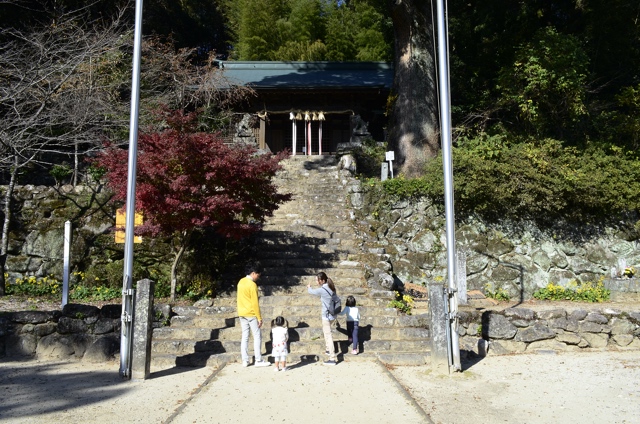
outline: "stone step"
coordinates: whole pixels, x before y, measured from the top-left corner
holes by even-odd
[[[166,327],[154,329],[153,340],[157,341],[164,340],[179,340],[220,341],[230,341],[240,340],[242,332],[240,326],[211,329],[205,328],[183,327]],[[359,334],[362,340],[421,340],[429,337],[429,330],[424,328],[404,327],[376,327],[364,325],[359,330]],[[289,341],[312,341],[323,338],[322,326],[310,326],[304,323],[302,327],[289,327]],[[343,322],[340,328],[333,331],[335,340],[343,340],[348,338],[346,327]],[[270,326],[261,329],[262,339],[268,341],[270,337]]]
[[[299,244],[289,241],[260,240],[256,242],[254,245],[259,255],[266,258],[278,258],[283,259],[290,258],[294,259],[299,258],[303,259],[308,258],[319,260],[334,261],[342,261],[351,256],[360,249],[355,246],[337,246],[332,243],[326,243],[326,240],[319,244],[311,245]]]
[[[261,311],[267,323],[262,330],[264,356],[269,359],[270,345],[270,319],[280,314],[288,319],[290,330],[290,349],[289,362],[326,360],[321,323],[319,298],[307,294],[307,284],[317,287],[316,274],[322,270],[333,279],[344,302],[349,294],[354,295],[361,309],[360,332],[360,355],[349,355],[350,345],[347,338],[345,317],[338,318],[341,328],[334,328],[333,332],[340,361],[371,360],[378,359],[387,364],[420,365],[429,361],[430,336],[426,314],[410,316],[402,315],[386,305],[395,297],[394,291],[369,289],[365,281],[363,263],[376,263],[384,252],[367,249],[356,233],[347,204],[350,176],[344,171],[338,171],[335,157],[305,157],[297,156],[282,162],[283,166],[275,181],[281,193],[292,193],[292,200],[282,205],[267,221],[263,229],[253,240],[255,256],[265,268],[259,283]],[[175,307],[170,326],[154,330],[152,363],[185,366],[208,366],[240,361],[239,347],[241,331],[237,317],[235,293],[231,292],[213,300],[209,307]],[[233,287],[237,281],[229,282],[229,287]],[[363,261],[351,260],[362,257]]]
[[[272,305],[267,305],[261,304],[261,315],[267,319],[270,317],[274,318],[280,314],[286,318],[289,316],[299,316],[312,318],[321,314],[321,306],[319,298],[317,296],[314,303],[311,297],[309,304],[301,305],[284,305],[280,304]],[[205,308],[205,312],[200,313],[200,315],[190,315],[183,312],[177,314],[183,316],[200,316],[213,315],[226,318],[230,318],[237,315],[235,304],[226,306],[214,306],[209,308]],[[380,316],[386,316],[398,313],[394,308],[389,308],[385,306],[370,306],[362,307],[361,313],[361,317]],[[224,312],[216,312],[222,308]]]
[[[364,269],[354,268],[339,268],[317,267],[301,267],[291,264],[292,265],[285,264],[281,266],[273,267],[266,266],[262,261],[263,267],[263,272],[264,276],[274,277],[278,276],[315,276],[322,271],[326,273],[330,278],[336,282],[342,279],[362,279],[364,273]]]
[[[332,232],[310,227],[301,230],[291,226],[281,225],[283,226],[273,226],[269,231],[280,233],[275,235],[265,234],[260,236],[260,240],[271,240],[287,242],[295,241],[296,244],[309,245],[327,244],[331,240],[338,240],[332,244],[340,244],[345,242],[357,240],[356,236],[352,231],[338,232]]]
[[[300,245],[304,248],[309,246],[328,245],[333,245],[335,250],[335,245],[341,244],[341,238],[333,235],[329,236],[326,234],[321,235],[289,231],[285,229],[286,230],[270,231],[262,231],[259,236],[255,241],[258,244],[275,244]],[[353,233],[341,233],[341,235],[347,236],[343,239],[346,241],[352,241],[356,238]],[[360,244],[358,241],[358,247]]]
[[[280,286],[282,285],[265,285],[261,276],[258,289],[261,294],[261,300],[270,297],[285,295],[300,295],[309,296],[307,289],[307,281],[313,287],[317,287],[317,282],[315,276],[304,277],[305,283],[300,285]],[[343,284],[344,280],[341,280],[337,287],[338,295],[346,300],[346,296],[352,295],[358,299],[366,297],[382,298],[387,302],[395,297],[394,292],[381,293],[376,291],[375,296],[371,296],[371,290],[366,287],[358,285],[347,285]]]
[[[288,241],[291,234],[298,236],[312,239],[309,243],[304,243],[304,240],[296,240],[300,244],[311,244],[309,245],[325,244],[329,239],[352,240],[357,239],[356,235],[350,231],[336,232],[338,231],[326,231],[318,228],[306,227],[305,228],[282,224],[283,225],[273,225],[265,229],[282,232],[286,231],[289,233],[284,237],[276,238],[276,240],[283,240]],[[271,237],[265,236],[266,239],[274,239]]]
[[[309,294],[306,286],[302,287],[297,287],[296,293],[274,296],[262,296],[258,299],[261,307],[272,306],[280,306],[284,307],[295,306],[301,306],[318,307],[320,303],[319,297]],[[386,309],[390,299],[371,298],[367,296],[355,294],[346,289],[342,292],[338,286],[338,293],[344,304],[348,295],[354,295],[358,307],[371,309],[377,307]],[[233,294],[225,297],[220,297],[213,299],[213,305],[235,307],[236,305],[236,298]],[[361,309],[361,316],[364,309]]]
[[[350,222],[342,222],[328,219],[324,220],[309,219],[305,222],[287,222],[290,220],[286,218],[281,218],[268,221],[263,228],[264,231],[296,231],[302,233],[309,229],[331,233],[352,232],[352,228]]]
[[[185,355],[200,352],[221,353],[240,352],[240,340],[182,340],[173,339],[169,340],[152,340],[152,354],[160,354]],[[360,341],[359,351],[366,353],[392,353],[425,352],[430,350],[430,339],[422,340],[364,340]],[[299,355],[320,354],[325,351],[325,344],[321,333],[320,339],[305,341],[290,341],[288,345],[290,354]],[[346,339],[333,339],[338,352],[347,353],[351,347],[351,343]],[[262,353],[266,354],[271,352],[271,341],[263,341]]]
[[[337,258],[337,254],[344,252],[354,252],[359,250],[361,244],[360,240],[353,238],[349,239],[319,238],[304,238],[308,241],[295,241],[295,239],[287,238],[276,239],[270,238],[263,238],[255,241],[254,245],[259,253],[268,255],[272,252],[291,251],[298,251],[316,254],[320,258]]]
[[[198,352],[186,355],[156,354],[152,354],[152,367],[164,369],[174,367],[218,367],[227,363],[241,363],[241,356],[239,352],[235,353],[230,352],[217,354],[213,354],[209,352]],[[430,351],[412,353],[406,352],[384,353],[371,353],[365,352],[354,355],[343,353],[338,354],[338,362],[373,361],[378,360],[385,364],[392,365],[405,365],[414,366],[427,364],[429,360]],[[303,362],[319,362],[326,359],[326,355],[317,354],[303,355],[288,354],[287,363],[291,365]],[[264,355],[263,359],[268,360],[273,364],[273,358],[269,355]]]
[[[202,328],[211,330],[239,326],[237,316],[230,316],[206,314],[207,315],[183,316],[175,316],[171,318],[171,327],[161,327],[164,328]],[[410,316],[404,315],[370,315],[361,317],[360,325],[364,327],[368,326],[384,328],[399,327],[428,328],[428,317],[426,313],[424,314]],[[289,315],[286,317],[289,323],[292,328],[301,328],[305,325],[319,327],[321,326],[321,318],[316,310],[315,315]],[[342,327],[347,326],[343,316],[338,319]]]
[[[265,274],[269,274],[267,268],[271,267],[276,268],[298,268],[296,269],[310,268],[312,273],[320,271],[313,271],[319,267],[320,269],[338,272],[364,272],[364,267],[363,263],[346,259],[342,259],[329,254],[318,255],[296,256],[289,254],[279,254],[283,252],[256,252],[261,258],[261,262],[263,266]],[[276,275],[281,272],[273,274]]]
[[[339,217],[322,215],[321,217],[315,217],[308,214],[303,217],[305,218],[292,218],[288,213],[287,215],[275,216],[266,221],[264,228],[268,229],[272,226],[276,225],[281,226],[285,225],[290,226],[298,226],[303,228],[307,226],[312,226],[319,227],[327,231],[342,231],[344,230],[353,231],[353,227],[350,221]]]
[[[260,277],[259,285],[264,287],[266,294],[266,286],[272,285],[283,286],[299,286],[301,285],[306,287],[307,284],[316,285],[316,275],[315,273],[311,275],[270,275],[266,274]],[[327,274],[334,282],[339,291],[341,287],[364,287],[365,282],[363,277],[355,278],[342,277],[337,279],[328,273]]]

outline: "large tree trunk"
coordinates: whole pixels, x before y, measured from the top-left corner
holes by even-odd
[[[402,173],[409,176],[418,174],[422,169],[426,161],[436,155],[440,148],[439,133],[435,53],[431,3],[425,0],[390,0],[390,7],[395,37],[395,56],[394,60],[395,74],[392,94],[394,102],[392,106],[389,124],[388,141],[390,146],[395,152],[396,163]]]
[[[8,252],[9,234],[9,228],[11,217],[11,204],[14,190],[19,170],[17,156],[15,156],[14,166],[11,171],[10,181],[5,194],[4,205],[4,220],[2,230],[2,235],[0,239],[0,296],[6,295],[5,265]]]

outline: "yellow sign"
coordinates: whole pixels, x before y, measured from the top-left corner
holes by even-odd
[[[115,243],[125,243],[125,233],[124,229],[126,224],[126,213],[124,208],[123,208],[116,211],[116,224],[115,239]],[[143,216],[141,212],[136,212],[134,220],[134,227],[138,226],[143,224]],[[134,236],[134,243],[142,243],[142,236]]]

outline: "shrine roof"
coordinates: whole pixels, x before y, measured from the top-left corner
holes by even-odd
[[[242,86],[249,86],[255,89],[277,89],[281,90],[304,89],[391,89],[393,78],[393,65],[383,62],[287,62],[265,61],[219,61],[218,64],[230,85]]]

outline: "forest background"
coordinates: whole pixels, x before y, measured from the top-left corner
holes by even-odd
[[[640,3],[630,0],[600,0],[468,1],[454,0],[447,3],[454,135],[454,167],[457,216],[460,220],[477,214],[487,219],[533,220],[549,226],[564,222],[633,223],[639,232],[640,186]],[[424,1],[343,0],[185,0],[180,2],[144,1],[143,30],[146,40],[143,64],[141,123],[152,124],[151,111],[161,104],[186,110],[204,106],[200,129],[213,132],[229,124],[229,104],[251,94],[239,91],[230,98],[215,90],[192,92],[185,88],[210,79],[214,69],[212,59],[390,61],[398,68],[403,60],[412,62],[425,79],[435,79],[434,61],[407,51],[435,51],[433,26],[418,24],[431,21],[436,6]],[[87,3],[74,0],[5,0],[0,2],[0,60],[2,64],[0,112],[3,122],[0,167],[3,183],[25,183],[39,169],[48,169],[54,179],[78,178],[77,164],[60,166],[60,152],[72,150],[66,157],[76,159],[101,148],[101,139],[126,141],[131,59],[133,3],[114,0]],[[414,142],[426,152],[424,160],[404,169],[406,177],[372,185],[393,197],[443,196],[442,164],[435,136]],[[415,88],[396,84],[388,100],[389,135],[406,120],[416,120],[398,108],[399,97]],[[27,102],[20,103],[14,81],[26,81],[20,75],[38,80],[38,92]],[[38,62],[25,46],[51,53],[57,45],[58,59]],[[436,93],[417,93],[412,97],[432,102]],[[17,112],[17,103],[29,104],[29,113]],[[405,15],[415,17],[407,23],[397,12],[402,5]],[[403,148],[391,137],[388,148]],[[374,156],[380,149],[365,149]],[[1,253],[6,256],[5,236]],[[408,47],[398,42],[408,38]],[[3,234],[8,227],[6,213]],[[418,111],[421,101],[412,105]]]

